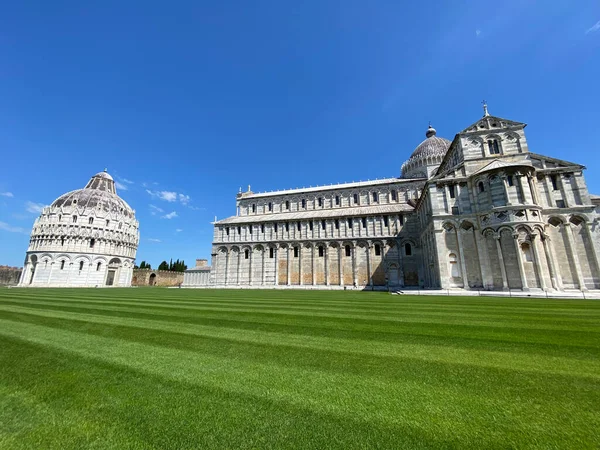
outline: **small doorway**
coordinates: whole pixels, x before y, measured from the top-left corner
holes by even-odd
[[[112,286],[114,283],[115,275],[116,271],[114,269],[110,269],[108,272],[106,281],[106,285],[108,286]]]
[[[151,286],[155,286],[156,282],[156,274],[154,273],[152,273],[149,278],[149,285]]]

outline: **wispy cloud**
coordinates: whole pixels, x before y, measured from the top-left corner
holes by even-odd
[[[128,188],[127,186],[123,184],[118,181],[115,181],[115,185],[117,189],[126,191]]]
[[[8,197],[10,198],[14,197],[13,193],[9,192],[0,192],[0,196]]]
[[[598,31],[600,30],[600,21],[599,21],[590,28],[586,31],[586,35],[587,34]]]
[[[193,206],[189,206],[188,205],[189,209],[196,211],[204,211],[207,209],[205,208]]]
[[[125,178],[121,178],[121,182],[122,181],[125,183],[130,184],[134,184],[134,182]]]
[[[172,219],[179,216],[178,215],[175,211],[171,211],[173,212],[167,214],[163,216],[161,216],[161,218],[166,219]]]
[[[0,230],[16,233],[29,234],[29,230],[25,229],[26,228],[12,226],[4,222],[0,222]]]
[[[47,206],[46,205],[29,201],[27,202],[26,203],[26,210],[29,212],[38,214],[42,212],[43,208]]]
[[[149,205],[150,209],[151,215],[155,215],[158,213],[163,213],[164,211],[163,209],[152,204]]]
[[[177,192],[167,191],[152,191],[146,188],[146,192],[153,197],[156,197],[162,200],[169,202],[173,202],[177,201],[178,196]]]
[[[176,229],[175,231],[178,233],[183,231],[183,229]]]
[[[164,201],[171,202],[178,202],[187,207],[191,201],[191,197],[188,195],[180,193],[173,191],[154,191],[149,189],[145,189],[147,193],[154,198],[157,198]]]
[[[147,240],[151,242],[158,243],[163,242],[159,239],[153,238],[148,238]]]
[[[478,38],[481,34],[481,30],[480,29],[476,29],[475,33]]]

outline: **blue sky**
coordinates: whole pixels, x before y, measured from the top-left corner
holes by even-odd
[[[265,1],[86,2],[24,1],[0,4],[0,264],[22,265],[32,224],[41,207],[65,192],[85,185],[91,175],[106,168],[120,183],[119,193],[136,211],[142,232],[137,261],[146,260],[157,266],[161,260],[209,258],[213,217],[223,218],[235,214],[235,195],[241,185],[259,191],[399,176],[401,164],[422,140],[429,120],[447,139],[482,116],[481,101],[487,99],[491,114],[528,123],[527,134],[531,151],[586,164],[589,190],[600,195],[600,160],[597,135],[600,69],[600,5],[596,0],[475,2],[458,0],[418,2],[378,1]]]

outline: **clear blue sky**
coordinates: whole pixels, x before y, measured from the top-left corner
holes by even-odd
[[[0,13],[0,264],[22,265],[37,206],[47,204],[66,191],[83,187],[91,175],[106,168],[125,188],[118,192],[136,211],[142,232],[137,261],[148,260],[155,268],[162,259],[185,259],[189,266],[197,256],[209,258],[213,216],[224,217],[235,214],[235,195],[241,185],[258,191],[397,176],[401,165],[423,138],[429,120],[447,139],[482,116],[481,101],[487,99],[492,114],[528,123],[527,133],[531,151],[586,164],[589,189],[600,195],[600,160],[598,145],[600,58],[600,3],[596,0],[482,2],[453,0],[420,2],[378,1],[217,1],[133,2],[25,1],[2,2]]]

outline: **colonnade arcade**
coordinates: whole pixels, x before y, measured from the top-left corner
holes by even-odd
[[[497,290],[520,289],[527,291],[531,289],[554,290],[576,289],[581,291],[600,288],[600,264],[594,247],[590,222],[585,215],[553,215],[545,222],[509,225],[502,225],[496,228],[487,227],[479,232],[470,220],[458,222],[447,220],[436,234],[440,264],[441,288],[467,288]]]
[[[382,239],[380,240],[356,240],[293,242],[244,245],[220,245],[213,257],[213,271],[216,285],[280,286],[346,286],[372,288],[391,286],[419,286],[421,277],[421,249],[412,239]]]

